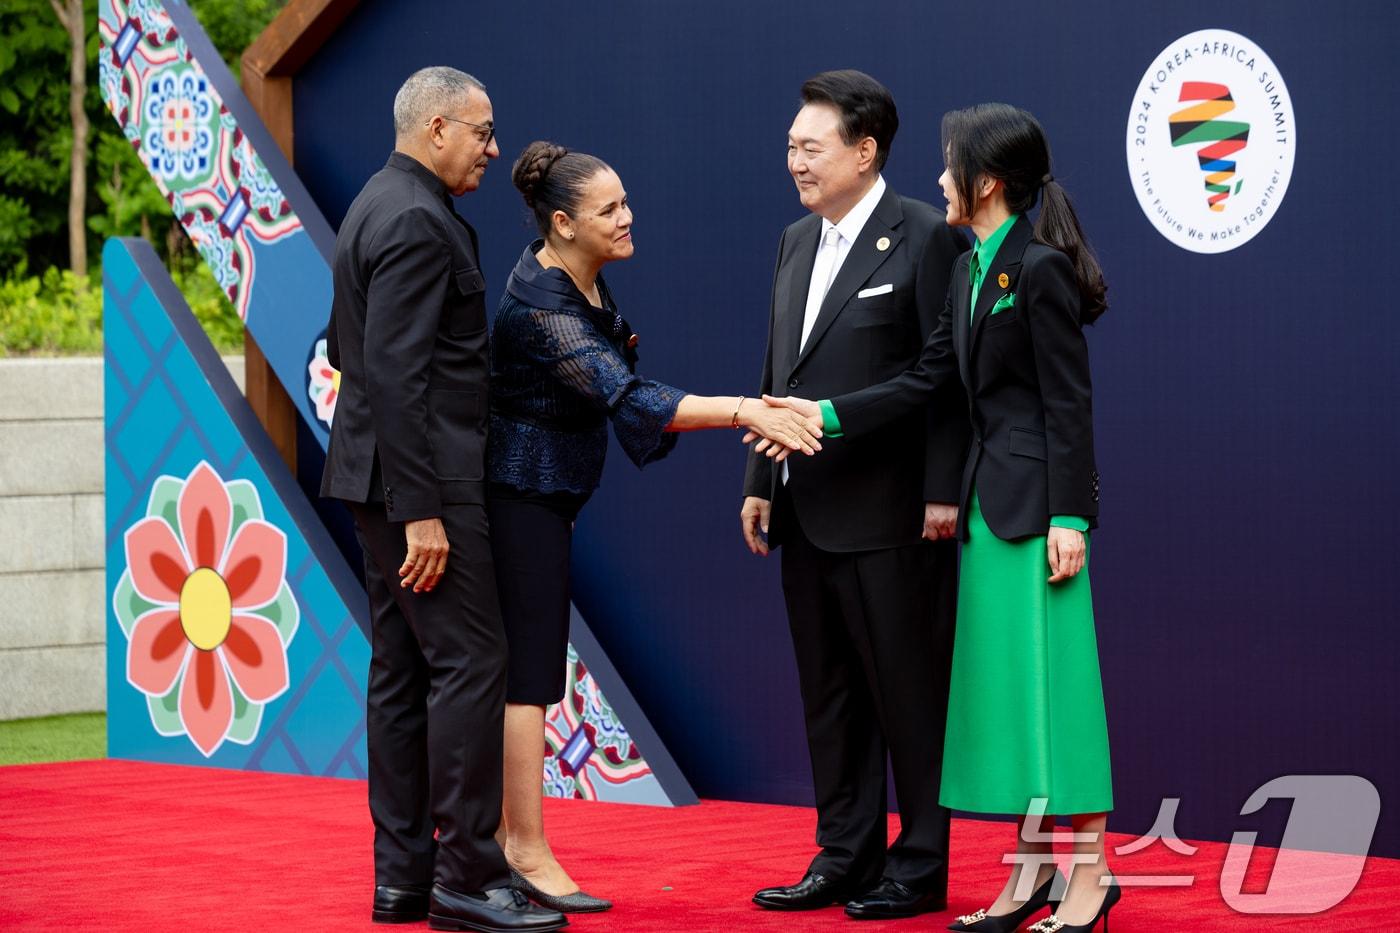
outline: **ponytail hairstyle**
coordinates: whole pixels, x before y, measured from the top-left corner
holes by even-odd
[[[599,172],[608,168],[603,161],[591,155],[573,151],[548,141],[535,141],[526,146],[512,168],[512,182],[521,193],[527,206],[532,211],[540,236],[548,240],[553,228],[553,213],[560,210],[572,219],[577,211],[586,185]]]
[[[1106,286],[1100,266],[1087,242],[1076,213],[1064,188],[1054,179],[1050,171],[1050,150],[1043,130],[1035,117],[1026,111],[1003,103],[986,103],[944,114],[941,130],[942,146],[955,187],[969,217],[974,215],[979,205],[978,183],[983,176],[1002,181],[1008,208],[1015,213],[1027,213],[1040,198],[1041,206],[1034,225],[1034,239],[1066,254],[1073,265],[1082,300],[1081,323],[1092,323],[1106,311]]]

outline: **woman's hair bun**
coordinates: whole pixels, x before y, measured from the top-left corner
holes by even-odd
[[[527,145],[517,159],[512,170],[512,182],[521,193],[526,203],[532,210],[535,206],[537,193],[553,165],[570,151],[564,147],[548,141],[538,140]]]
[[[514,163],[511,178],[534,217],[540,237],[548,239],[554,224],[554,213],[561,211],[571,218],[575,216],[590,179],[608,166],[595,157],[548,141],[535,141],[526,146]]]

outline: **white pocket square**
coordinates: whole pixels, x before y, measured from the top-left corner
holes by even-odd
[[[858,292],[857,298],[867,298],[891,293],[893,289],[892,283],[888,283],[883,285],[865,289]]]

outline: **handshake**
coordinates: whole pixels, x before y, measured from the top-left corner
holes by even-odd
[[[818,402],[793,396],[778,398],[763,394],[763,406],[755,405],[736,414],[735,425],[747,427],[742,441],[776,462],[781,462],[798,449],[809,456],[822,449],[817,440],[822,436],[823,416]],[[771,502],[765,498],[749,495],[744,501],[740,517],[745,542],[754,554],[766,556],[769,552],[767,537],[771,515]],[[922,537],[930,542],[956,537],[958,505],[949,503],[925,502],[924,507]]]
[[[819,405],[813,401],[796,397],[774,397],[764,394],[761,399],[762,405],[756,404],[758,400],[742,400],[735,415],[735,427],[743,426],[747,429],[742,439],[744,444],[753,444],[754,451],[763,454],[776,462],[781,462],[794,452],[800,451],[810,456],[822,449],[818,439],[822,437],[823,420]],[[745,406],[748,401],[756,403]]]

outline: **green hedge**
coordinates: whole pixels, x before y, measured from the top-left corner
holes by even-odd
[[[41,276],[16,277],[0,282],[0,356],[23,355],[75,355],[98,354],[102,352],[102,293],[99,285],[100,273],[86,279],[66,270],[52,267]],[[175,270],[171,275],[214,345],[220,353],[241,352],[243,345],[243,324],[206,267],[201,261],[187,271]]]

